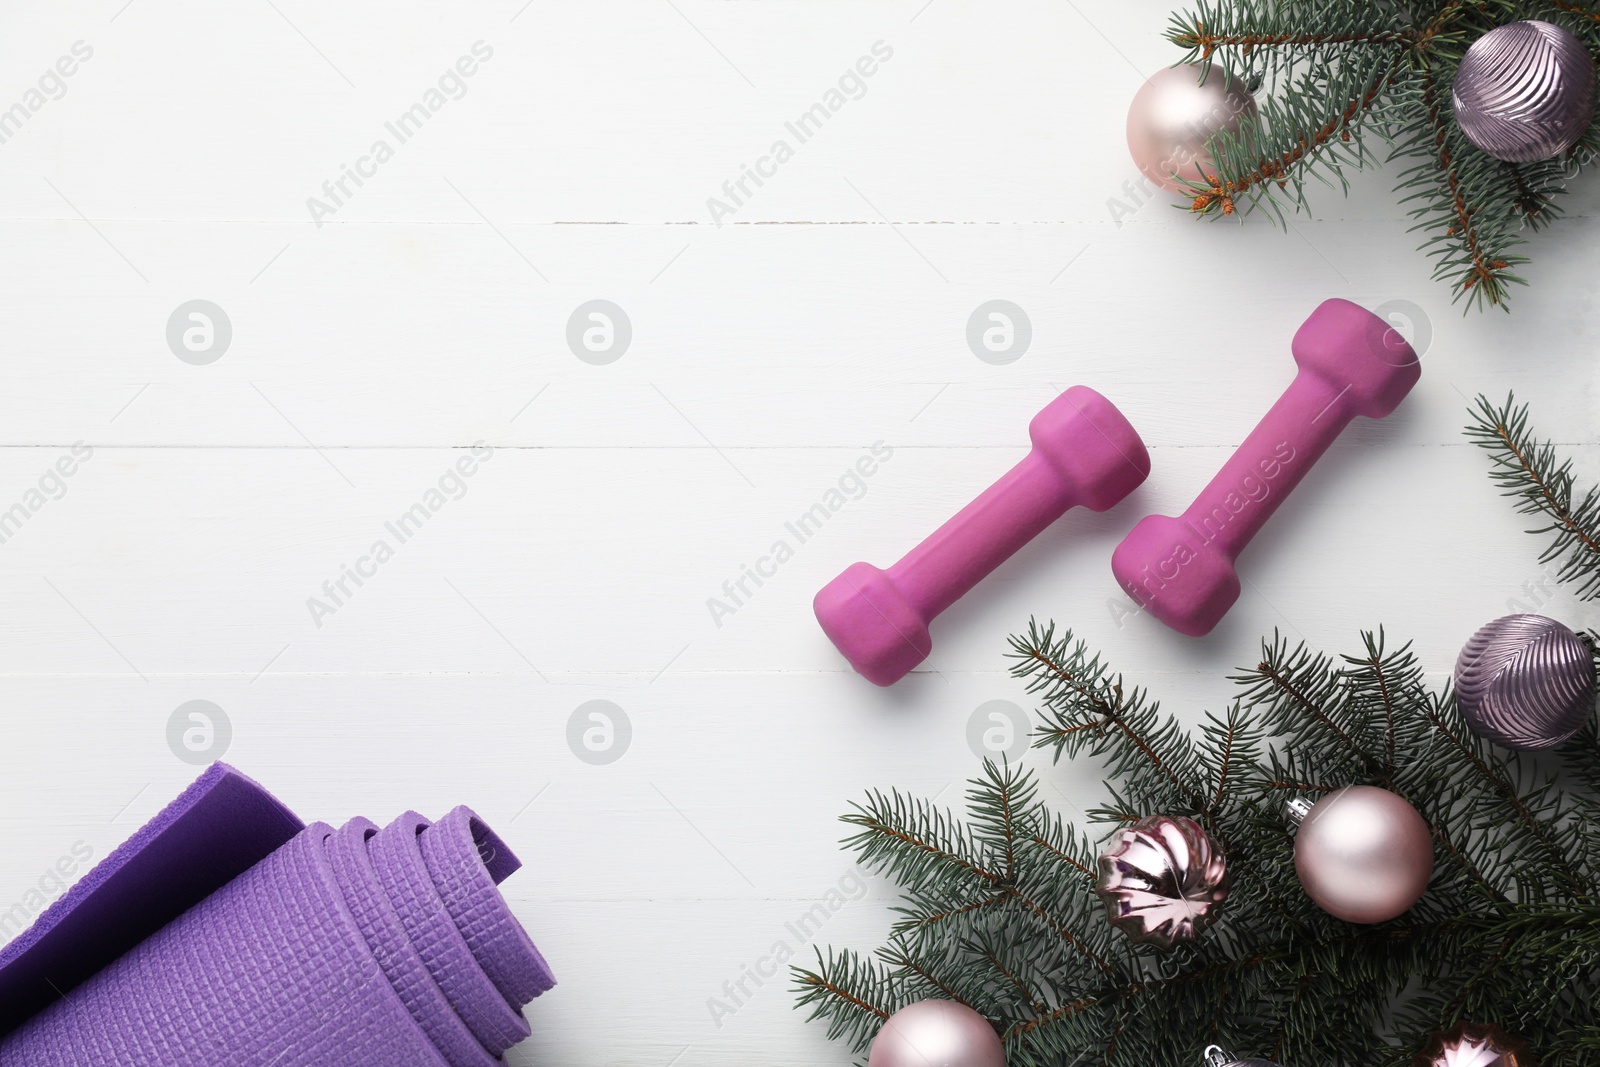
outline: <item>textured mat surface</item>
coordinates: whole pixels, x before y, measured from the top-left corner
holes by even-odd
[[[337,830],[325,823],[303,824],[255,783],[220,763],[93,871],[0,955],[0,1003],[8,1034],[0,1043],[0,1067],[212,1067],[326,1067],[380,1064],[396,1067],[488,1067],[530,1030],[520,1008],[555,983],[549,968],[495,887],[521,865],[501,840],[467,808],[457,808],[435,824],[410,811],[384,828],[360,818]]]

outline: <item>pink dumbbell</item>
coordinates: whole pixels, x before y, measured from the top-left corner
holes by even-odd
[[[1242,586],[1234,565],[1238,555],[1343,429],[1357,414],[1379,419],[1391,413],[1420,378],[1420,361],[1410,346],[1385,320],[1344,299],[1323,302],[1297,331],[1291,346],[1299,371],[1293,382],[1186,512],[1177,518],[1153,514],[1140,521],[1113,553],[1112,570],[1125,591],[1160,621],[1185,635],[1200,636],[1209,632],[1238,598]]]
[[[1135,430],[1109,401],[1089,388],[1074,385],[1035,415],[1028,428],[1034,449],[1025,458],[887,571],[858,561],[818,592],[813,607],[824,631],[858,672],[879,686],[891,685],[924,660],[932,649],[928,623],[1071,507],[1080,504],[1102,512],[1120,501],[1146,478],[1150,469],[1149,455]]]

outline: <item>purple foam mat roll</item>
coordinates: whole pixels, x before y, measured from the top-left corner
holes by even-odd
[[[260,861],[305,828],[303,822],[255,782],[224,763],[216,763],[191,786],[89,872],[14,941],[0,949],[0,1038],[213,892]]]
[[[407,935],[447,998],[480,1043],[496,1056],[531,1032],[520,1011],[501,996],[463,938],[431,879],[420,854],[417,836],[430,826],[427,820],[414,812],[406,812],[369,841],[369,851],[381,886],[396,908]]]
[[[548,968],[495,887],[521,864],[469,809],[457,808],[436,825],[410,812],[383,830],[360,818],[337,830],[321,822],[305,827],[254,782],[219,764],[96,869],[0,956],[0,992],[36,999],[39,982],[57,999],[0,1030],[0,1067],[378,1067],[493,1067],[510,1045],[529,1033],[522,1004],[555,983]],[[82,959],[98,933],[136,942],[115,958]],[[162,894],[163,880],[188,896],[176,902]]]
[[[405,932],[395,907],[381,887],[368,852],[368,842],[380,829],[368,820],[357,818],[344,826],[328,840],[329,858],[367,943],[386,946],[389,950],[375,952],[381,968],[405,1006],[451,1067],[493,1067],[498,1061],[480,1043],[457,1014]]]
[[[417,838],[429,874],[468,946],[500,993],[511,1003],[527,1003],[549,989],[554,980],[546,962],[522,926],[508,918],[504,899],[496,888],[496,873],[507,861],[516,862],[508,847],[465,806],[454,809]]]

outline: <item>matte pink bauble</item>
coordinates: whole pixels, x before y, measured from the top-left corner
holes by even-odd
[[[1355,923],[1371,924],[1393,919],[1406,911],[1424,894],[1433,870],[1433,843],[1428,825],[1411,805],[1398,795],[1380,788],[1356,785],[1337,790],[1311,806],[1300,800],[1291,805],[1291,813],[1301,819],[1295,842],[1295,867],[1304,889],[1318,905],[1334,916]]]
[[[1205,145],[1219,131],[1236,132],[1246,116],[1255,117],[1257,105],[1243,83],[1214,64],[1203,76],[1200,65],[1182,64],[1156,72],[1134,95],[1127,117],[1127,140],[1134,162],[1150,181],[1172,191],[1186,191],[1183,181],[1205,183],[1214,173],[1213,160]]]
[[[870,1047],[868,1067],[1006,1067],[1002,1041],[989,1022],[971,1008],[954,1001],[931,999],[912,1004],[894,1013],[883,1025]]]

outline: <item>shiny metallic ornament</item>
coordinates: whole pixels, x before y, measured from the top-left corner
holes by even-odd
[[[1279,1067],[1279,1065],[1269,1060],[1254,1058],[1237,1058],[1215,1045],[1206,1048],[1203,1054],[1207,1067]]]
[[[1003,1045],[993,1026],[982,1016],[966,1005],[954,1001],[931,999],[911,1004],[894,1013],[882,1026],[870,1046],[868,1067],[1006,1067]]]
[[[1596,667],[1591,652],[1577,634],[1559,622],[1537,614],[1517,614],[1496,619],[1479,629],[1461,650],[1454,672],[1458,704],[1470,728],[1485,739],[1514,749],[1535,750],[1561,746],[1593,717],[1596,697]]]
[[[1398,795],[1380,788],[1356,785],[1337,790],[1313,805],[1301,799],[1290,803],[1290,815],[1300,821],[1295,840],[1295,868],[1304,889],[1318,905],[1334,916],[1355,923],[1369,924],[1391,920],[1409,909],[1425,892],[1433,867],[1433,845],[1428,825],[1411,805]]]
[[[1413,1067],[1535,1067],[1535,1061],[1527,1043],[1506,1033],[1497,1026],[1465,1023],[1431,1036],[1427,1045],[1413,1057]]]
[[[1596,101],[1596,61],[1577,37],[1561,27],[1538,20],[1524,20],[1495,27],[1472,44],[1459,65],[1451,91],[1457,123],[1467,138],[1485,153],[1507,162],[1524,163],[1554,158],[1573,146],[1592,122]]]
[[[1205,184],[1215,172],[1206,143],[1220,131],[1236,132],[1244,118],[1256,116],[1256,103],[1244,84],[1215,65],[1205,73],[1198,64],[1181,64],[1158,71],[1137,91],[1130,105],[1126,127],[1129,148],[1136,165],[1151,182],[1175,192],[1186,191],[1185,181]]]
[[[1116,832],[1099,858],[1096,891],[1105,905],[1108,921],[1125,932],[1135,942],[1170,949],[1180,941],[1193,941],[1218,916],[1231,884],[1225,857],[1195,820],[1180,816],[1153,816],[1142,819]]]

